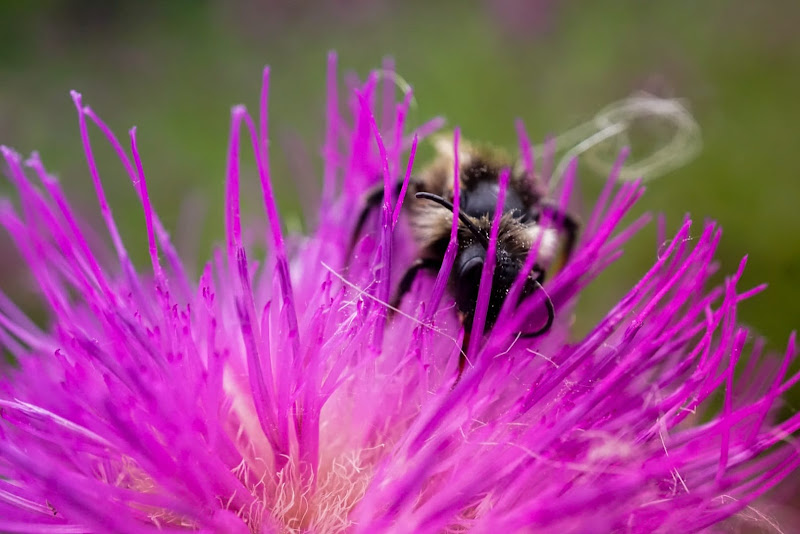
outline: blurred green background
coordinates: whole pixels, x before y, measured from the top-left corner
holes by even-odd
[[[295,151],[301,139],[317,169],[322,135],[326,51],[338,49],[341,67],[364,75],[387,55],[395,57],[399,73],[414,86],[418,105],[410,120],[416,125],[439,113],[463,129],[464,135],[516,149],[513,119],[523,118],[534,141],[564,131],[588,119],[604,106],[639,90],[685,98],[703,132],[704,149],[696,160],[652,183],[636,211],[664,212],[672,230],[686,212],[719,220],[725,230],[719,253],[723,273],[734,270],[743,254],[751,255],[743,287],[767,281],[771,288],[742,307],[741,317],[780,349],[798,322],[800,259],[800,183],[797,171],[800,80],[800,3],[792,0],[755,2],[749,0],[644,2],[635,0],[583,1],[512,0],[456,2],[338,0],[325,2],[189,0],[122,2],[95,0],[0,2],[0,141],[25,153],[36,149],[85,211],[97,217],[68,90],[75,88],[123,139],[129,127],[137,124],[141,151],[155,204],[183,251],[199,261],[222,236],[222,195],[229,108],[240,101],[255,109],[262,65],[273,66],[271,118],[276,183],[285,213],[296,213],[299,205],[295,188],[283,150]],[[585,329],[651,265],[657,248],[653,225],[637,238],[621,261],[588,292],[578,326]],[[126,178],[97,135],[95,144],[112,204],[132,253],[139,263],[147,260],[141,212]],[[24,273],[3,236],[0,264],[4,285],[19,293]],[[596,197],[604,178],[584,167],[579,180],[587,203]]]

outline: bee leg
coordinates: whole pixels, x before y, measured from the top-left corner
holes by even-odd
[[[460,349],[459,356],[456,379],[455,380],[451,387],[451,390],[455,388],[459,383],[465,369],[467,361],[466,355],[468,350],[470,338],[470,329],[465,329],[464,336],[461,348]]]
[[[383,198],[383,186],[381,185],[369,191],[365,197],[364,202],[364,207],[362,208],[351,236],[347,251],[347,259],[351,258],[357,241],[361,235],[365,224],[372,211],[379,206]]]
[[[391,307],[389,311],[390,316],[398,309],[404,296],[409,292],[414,281],[421,270],[427,270],[433,272],[437,272],[442,265],[435,260],[426,258],[419,258],[407,269],[400,281],[397,291],[390,304]]]
[[[382,204],[384,189],[383,184],[379,184],[367,192],[364,198],[364,207],[362,208],[351,236],[347,251],[347,258],[351,258],[353,251],[358,240],[361,236],[365,225],[370,214]],[[402,190],[403,180],[401,180],[395,184],[394,195],[398,197]]]
[[[548,314],[548,318],[544,326],[537,330],[532,332],[528,332],[520,333],[520,337],[525,338],[530,338],[537,337],[544,334],[550,330],[554,321],[555,316],[554,305],[548,294],[544,293],[545,304]],[[532,281],[536,288],[544,292],[544,290],[541,284],[538,280],[532,280]]]

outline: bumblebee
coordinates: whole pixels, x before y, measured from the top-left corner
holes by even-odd
[[[560,210],[556,204],[546,199],[542,185],[528,172],[501,151],[463,142],[459,148],[459,225],[457,233],[458,248],[447,287],[455,301],[459,318],[465,329],[465,339],[458,368],[459,378],[466,362],[465,356],[476,308],[481,275],[488,249],[490,232],[498,200],[500,174],[507,168],[510,172],[497,239],[496,261],[485,325],[485,332],[493,327],[512,285],[519,275],[532,248],[539,242],[539,250],[533,267],[523,286],[520,301],[541,290],[548,273],[554,273],[568,261],[577,240],[580,225],[574,216]],[[398,308],[417,276],[424,271],[436,276],[442,265],[450,238],[454,206],[453,169],[455,164],[452,137],[440,136],[433,142],[438,155],[432,163],[409,181],[408,192],[412,196],[403,203],[418,249],[418,256],[401,278],[391,303],[392,308]],[[383,198],[383,186],[365,196],[364,207],[356,223],[351,242],[351,251],[370,214],[380,205]],[[545,295],[547,318],[537,329],[520,333],[521,337],[535,337],[545,334],[553,324],[555,313],[552,301]],[[539,222],[545,217],[552,223],[545,227]],[[396,187],[399,194],[402,183]]]

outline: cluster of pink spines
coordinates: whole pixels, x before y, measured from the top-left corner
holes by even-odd
[[[799,429],[800,414],[776,425],[767,422],[777,400],[800,379],[800,373],[786,380],[788,366],[796,354],[794,335],[782,361],[762,356],[758,343],[747,359],[755,374],[746,373],[737,384],[733,372],[748,342],[748,332],[735,324],[736,305],[764,288],[736,292],[745,262],[723,287],[708,289],[714,254],[721,232],[712,224],[705,225],[700,236],[692,239],[688,220],[660,254],[654,266],[580,343],[568,344],[566,324],[579,291],[622,253],[621,245],[648,220],[646,216],[614,235],[615,228],[642,191],[636,182],[613,190],[623,153],[590,219],[581,242],[569,264],[544,288],[558,311],[557,325],[548,336],[527,341],[514,334],[530,314],[541,313],[543,295],[533,295],[516,310],[509,304],[519,288],[512,289],[497,325],[470,358],[471,366],[454,389],[424,405],[390,458],[383,463],[358,510],[359,523],[433,533],[457,524],[477,532],[515,531],[532,527],[547,531],[583,531],[589,523],[598,531],[651,532],[658,529],[701,530],[741,510],[796,468],[800,460],[796,446],[779,447]],[[723,408],[706,424],[692,428],[686,419],[720,387],[724,392]],[[481,282],[473,344],[487,304],[493,262],[486,262]],[[561,205],[566,206],[576,167],[571,164],[563,181]],[[489,257],[496,246],[496,226],[492,231]],[[530,256],[522,277],[534,263]],[[500,203],[506,182],[501,178]]]
[[[0,219],[24,257],[52,319],[46,331],[36,326],[5,297],[0,298],[0,343],[19,360],[19,370],[0,384],[0,532],[152,532],[193,530],[205,532],[437,532],[468,529],[475,532],[700,531],[738,512],[797,467],[800,455],[793,446],[779,446],[797,431],[800,415],[776,423],[773,409],[800,375],[786,376],[795,351],[793,336],[783,360],[770,359],[735,321],[736,304],[756,292],[736,290],[743,266],[719,288],[708,288],[720,231],[710,223],[692,237],[688,219],[659,254],[654,266],[581,342],[569,343],[569,320],[582,289],[622,253],[623,244],[647,221],[645,217],[620,230],[621,219],[643,192],[639,184],[616,185],[622,154],[567,266],[519,306],[512,305],[537,257],[532,252],[492,331],[482,336],[495,262],[485,264],[464,376],[454,384],[463,331],[455,318],[446,288],[456,251],[459,199],[457,182],[450,244],[437,278],[421,278],[391,318],[385,303],[416,250],[401,210],[418,141],[440,126],[438,118],[407,134],[408,93],[397,103],[389,63],[362,83],[350,79],[350,122],[340,113],[335,56],[330,55],[323,186],[318,228],[295,246],[286,246],[272,188],[267,149],[267,69],[256,123],[243,106],[233,108],[226,177],[225,246],[205,268],[198,283],[191,282],[152,206],[134,129],[130,133],[130,156],[108,127],[74,94],[89,169],[118,262],[115,267],[97,258],[95,240],[36,156],[27,162],[3,148],[9,177],[20,195],[19,211],[6,201],[0,207]],[[94,123],[118,155],[143,207],[152,268],[149,274],[136,273],[115,224],[93,156],[87,122]],[[239,213],[241,125],[252,142],[268,224],[262,236],[269,252],[263,261],[250,258]],[[346,253],[363,194],[382,182],[384,199],[350,258]],[[543,318],[545,293],[556,307],[556,322],[547,335],[526,340],[515,333]],[[569,203],[577,168],[572,161],[553,196],[564,209]],[[522,124],[518,124],[523,163],[533,173],[535,160]],[[721,390],[722,408],[701,420],[695,415]],[[500,179],[498,214],[508,186],[507,172]],[[546,178],[552,168],[552,152],[538,166]],[[498,224],[492,225],[489,250],[497,248]],[[734,366],[746,359],[746,373],[735,379]],[[454,169],[458,169],[459,130],[455,130]],[[400,196],[393,184],[404,178]]]

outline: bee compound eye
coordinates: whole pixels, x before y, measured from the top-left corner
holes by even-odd
[[[469,258],[459,264],[456,274],[455,284],[455,297],[457,305],[460,311],[467,313],[473,312],[475,308],[484,262],[484,258],[476,255]]]
[[[473,280],[479,282],[480,280],[484,262],[483,258],[479,257],[473,257],[462,264],[459,270],[459,279],[466,280]]]

